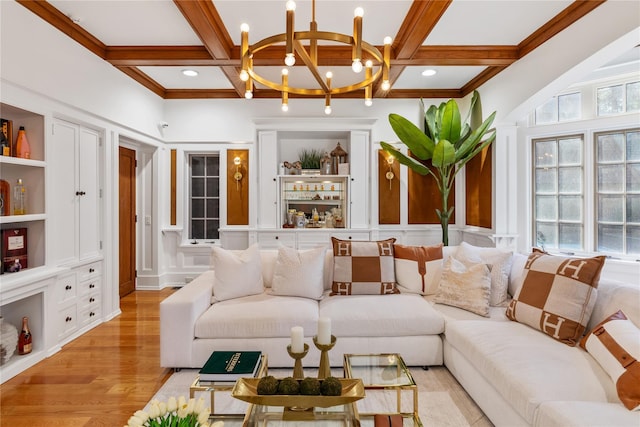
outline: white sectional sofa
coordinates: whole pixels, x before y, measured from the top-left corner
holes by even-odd
[[[445,365],[496,426],[640,426],[640,411],[630,411],[620,403],[614,382],[596,360],[580,346],[570,347],[526,325],[507,319],[504,307],[490,307],[487,318],[459,308],[433,302],[435,297],[404,293],[393,295],[359,295],[327,297],[320,300],[272,295],[269,291],[278,250],[261,250],[260,254],[265,293],[212,303],[214,271],[206,272],[161,303],[161,366],[176,368],[201,366],[213,349],[260,349],[268,354],[270,366],[291,367],[293,361],[286,352],[292,326],[304,326],[305,340],[312,349],[304,360],[305,366],[318,365],[319,355],[311,342],[319,316],[332,319],[332,332],[338,339],[330,355],[331,366],[341,366],[343,353],[400,353],[410,366]],[[600,280],[597,297],[587,331],[621,308],[636,326],[640,325],[640,286]],[[515,295],[527,256],[515,253],[512,259],[509,281],[509,295]],[[330,289],[333,258],[330,250],[324,261],[324,289]],[[458,249],[444,248],[444,259]]]

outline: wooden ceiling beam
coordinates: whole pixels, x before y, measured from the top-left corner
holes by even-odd
[[[142,72],[136,67],[128,67],[125,66],[121,67],[117,67],[117,68],[154,93],[163,98],[165,98],[166,94],[166,89],[146,74]]]
[[[223,63],[238,62],[235,60],[214,60],[204,46],[109,46],[106,50],[106,54],[105,59],[113,65],[118,66],[180,66],[184,65],[201,66],[211,66],[222,65]]]

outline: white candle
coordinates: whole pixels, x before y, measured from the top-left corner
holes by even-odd
[[[331,343],[331,319],[326,317],[321,317],[318,321],[318,325],[317,340],[318,344],[327,345]]]
[[[299,326],[291,327],[291,353],[301,353],[304,351],[303,336],[303,328]]]

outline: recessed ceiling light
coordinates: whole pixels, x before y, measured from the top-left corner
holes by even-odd
[[[436,70],[432,69],[425,69],[421,74],[426,77],[435,75],[437,73]]]
[[[183,75],[187,76],[192,77],[198,76],[199,73],[197,71],[189,69],[184,69],[186,70],[182,70]]]

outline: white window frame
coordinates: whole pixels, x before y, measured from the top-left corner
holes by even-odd
[[[217,175],[219,188],[218,191],[218,229],[222,228],[223,222],[222,214],[223,210],[223,197],[221,196],[223,189],[222,183],[223,165],[223,157],[221,151],[217,150],[216,151],[196,152],[185,152],[185,161],[186,171],[185,175],[187,192],[186,191],[185,222],[186,240],[192,244],[220,244],[220,232],[218,232],[218,237],[214,239],[209,238],[201,239],[192,238],[192,223],[193,219],[192,214],[192,178],[191,163],[192,157],[217,157],[219,162]],[[205,201],[207,196],[205,195]]]

